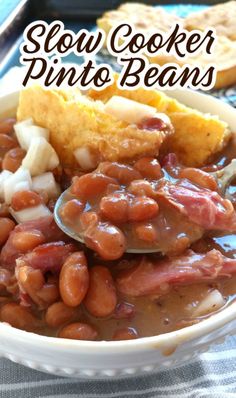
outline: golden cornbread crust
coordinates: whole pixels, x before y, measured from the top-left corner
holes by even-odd
[[[146,90],[142,88],[133,91],[119,90],[116,84],[101,91],[90,90],[88,94],[91,98],[105,102],[114,95],[122,96],[155,107],[160,112],[166,113],[169,117],[174,127],[175,133],[167,139],[163,146],[166,152],[175,152],[178,156],[181,162],[185,165],[199,167],[205,165],[212,156],[223,149],[231,135],[226,123],[219,120],[217,116],[213,116],[199,112],[184,105],[162,93],[156,90]]]
[[[135,125],[130,125],[126,122],[118,120],[112,116],[104,112],[102,102],[92,100],[83,95],[77,89],[68,91],[58,90],[47,90],[38,86],[33,86],[22,91],[20,95],[17,117],[18,121],[32,117],[35,124],[50,130],[50,141],[57,153],[63,165],[69,167],[75,167],[77,164],[73,152],[78,148],[83,147],[87,147],[102,160],[119,161],[128,161],[144,155],[158,155],[160,146],[170,133],[169,128],[165,131],[151,131],[138,129]]]

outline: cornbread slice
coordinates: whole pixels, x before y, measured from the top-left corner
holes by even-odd
[[[203,11],[197,13],[193,13],[188,16],[185,20],[185,27],[189,30],[197,29],[204,30],[205,28],[214,27],[218,35],[224,36],[232,40],[236,40],[236,1],[231,1],[223,3],[210,7]]]
[[[106,34],[108,34],[111,28],[116,25],[122,22],[126,21],[133,24],[135,28],[144,33],[150,32],[150,30],[160,30],[164,32],[168,31],[177,23],[181,23],[183,19],[173,14],[168,13],[161,7],[154,7],[147,5],[139,3],[126,3],[121,5],[118,9],[106,12],[97,21],[97,26],[105,31]]]
[[[160,50],[155,57],[149,57],[149,61],[161,65],[171,62],[175,62],[181,65],[188,63],[207,67],[207,63],[214,62],[217,66],[217,76],[214,88],[218,89],[231,86],[236,83],[236,1],[230,1],[230,2],[210,7],[206,10],[198,13],[194,13],[185,19],[179,17],[166,11],[160,7],[154,7],[143,4],[135,3],[126,3],[122,5],[116,10],[105,12],[102,17],[97,20],[97,25],[104,30],[107,36],[113,26],[124,21],[128,21],[132,23],[138,31],[148,34],[157,29],[167,33],[177,23],[182,23],[185,28],[189,30],[196,29],[204,30],[205,28],[214,27],[218,35],[218,40],[214,54],[210,57],[200,54],[195,57],[190,57],[182,62],[172,56],[163,55]]]
[[[105,102],[114,95],[123,96],[130,99],[153,106],[160,112],[166,113],[169,117],[174,127],[175,132],[164,144],[165,151],[170,152],[175,152],[178,156],[181,162],[186,165],[198,167],[205,165],[212,156],[223,149],[231,135],[226,123],[219,120],[217,116],[212,116],[208,114],[204,114],[196,110],[190,108],[182,104],[161,92],[154,90],[146,90],[142,88],[132,91],[122,90],[118,89],[117,85],[115,84],[101,91],[90,90],[88,94],[91,98]]]
[[[50,141],[57,153],[62,163],[69,167],[74,167],[77,163],[73,152],[79,148],[88,148],[93,155],[102,160],[119,161],[127,161],[145,155],[157,155],[160,147],[163,142],[172,131],[169,127],[161,131],[155,130],[151,131],[144,129],[139,129],[137,126],[118,119],[104,111],[104,104],[99,101],[94,101],[82,94],[77,90],[71,90],[67,91],[59,90],[47,90],[39,86],[31,86],[20,93],[19,105],[17,112],[17,118],[19,121],[32,117],[35,123],[50,130]]]

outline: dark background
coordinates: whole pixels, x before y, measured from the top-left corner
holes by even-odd
[[[106,10],[117,8],[120,4],[128,1],[112,0],[39,0],[32,0],[31,3],[32,8],[31,9],[32,14],[42,17],[64,17],[73,19],[78,17],[82,18],[86,18],[92,19],[98,16]],[[138,2],[153,5],[186,3],[199,4],[209,4],[211,5],[223,2],[225,1],[210,0],[206,1],[196,0],[183,0],[179,1],[173,0],[161,0],[157,1],[153,0],[148,0],[144,1],[140,0],[129,1],[130,2]]]

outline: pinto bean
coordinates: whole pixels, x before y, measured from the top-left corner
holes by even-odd
[[[206,172],[202,170],[194,168],[184,168],[179,171],[179,178],[185,178],[198,185],[201,187],[206,188],[213,191],[217,191],[218,189],[217,183],[214,177]]]
[[[74,223],[75,221],[79,216],[82,212],[85,206],[80,200],[76,199],[72,199],[65,203],[60,209],[60,217],[61,217],[63,221],[70,223]]]
[[[59,291],[58,286],[54,283],[47,283],[41,270],[32,268],[25,263],[24,260],[18,259],[17,262],[16,272],[18,283],[20,287],[32,300],[35,303],[41,308],[47,308],[49,305],[58,300],[59,296]]]
[[[79,198],[85,200],[89,199],[89,198],[103,193],[106,189],[109,184],[115,184],[116,180],[114,179],[99,173],[89,173],[79,177],[75,177],[73,178],[73,182],[71,188],[71,193],[75,195]]]
[[[48,282],[43,285],[43,287],[37,293],[38,301],[40,301],[40,306],[43,308],[47,308],[49,304],[50,305],[56,302],[60,297],[59,288],[58,289],[58,284],[54,283],[48,283]]]
[[[114,282],[112,276],[110,272],[106,267],[97,265],[93,267],[90,271],[90,279],[89,288],[86,296],[84,302],[85,307],[89,313],[96,317],[106,317],[112,314],[116,307],[117,301],[117,296],[115,287]]]
[[[51,327],[56,328],[72,320],[75,314],[75,309],[66,305],[66,304],[61,301],[54,303],[48,308],[45,316],[45,320],[47,324]]]
[[[28,230],[24,231],[15,232],[12,238],[12,243],[15,248],[21,252],[26,252],[32,250],[39,245],[45,243],[45,238],[43,234],[40,231],[36,230],[31,230],[27,231]]]
[[[13,131],[13,127],[16,122],[16,119],[14,118],[7,118],[5,119],[1,119],[0,122],[0,134],[11,134]]]
[[[122,231],[115,226],[111,225],[112,224],[99,222],[97,224],[93,225],[86,230],[84,234],[84,241],[87,246],[98,253],[103,259],[109,260],[113,260],[117,259],[122,256],[125,250],[126,244],[125,236]]]
[[[12,207],[15,211],[19,211],[25,209],[25,208],[34,207],[42,203],[42,199],[41,199],[40,195],[35,192],[31,191],[18,191],[12,196],[11,205]]]
[[[106,193],[104,194],[108,195],[113,194],[115,192],[119,191],[121,188],[121,186],[117,184],[110,184],[107,186]]]
[[[157,232],[154,226],[150,223],[142,223],[144,224],[139,224],[134,226],[135,234],[137,235],[138,239],[148,242],[152,242],[156,241],[157,237]]]
[[[158,215],[159,208],[158,204],[153,199],[146,197],[135,197],[129,207],[128,212],[128,217],[130,221],[143,221],[148,220],[153,218]]]
[[[1,321],[4,322],[8,323],[12,326],[23,330],[29,331],[33,331],[37,329],[40,325],[40,320],[39,320],[26,308],[15,303],[7,303],[2,307],[1,312]]]
[[[94,211],[86,211],[88,212],[83,212],[80,216],[80,221],[81,225],[84,230],[88,228],[89,226],[97,224],[100,220],[100,218],[98,214]]]
[[[128,219],[128,214],[129,198],[127,194],[121,193],[115,193],[112,195],[106,196],[101,199],[100,204],[100,208],[102,215],[109,219],[110,221],[119,223],[123,223],[127,221]]]
[[[43,274],[39,269],[34,269],[21,260],[17,260],[18,265],[16,269],[16,273],[18,282],[21,288],[31,297],[33,301],[37,302],[38,301],[35,297],[35,296],[40,289],[42,289],[43,285],[44,285],[45,281]]]
[[[111,163],[112,162],[104,162],[99,165],[99,171],[104,174],[119,181],[119,183],[123,184],[127,184],[134,180],[140,179],[143,177],[142,176],[139,171],[134,169],[133,167],[128,165],[115,162]]]
[[[144,157],[135,162],[134,167],[136,169],[140,172],[143,177],[151,179],[157,179],[161,178],[163,174],[161,168],[161,167],[157,159],[150,157]]]
[[[76,307],[81,303],[85,296],[88,290],[89,284],[89,275],[87,266],[87,262],[85,256],[83,252],[75,252],[68,257],[63,265],[60,273],[59,284],[60,292],[63,302],[67,305],[71,307]]]
[[[11,231],[14,229],[15,225],[15,224],[11,219],[3,217],[1,217],[0,220],[0,245],[3,245],[7,240],[9,236]]]
[[[14,173],[17,169],[21,166],[23,158],[25,157],[26,153],[27,152],[22,149],[23,148],[17,147],[8,151],[5,155],[2,162],[2,167],[3,169],[8,170]]]
[[[62,338],[80,340],[88,340],[92,341],[97,339],[98,335],[96,329],[92,326],[88,324],[77,322],[78,323],[73,323],[67,326],[66,326],[59,332],[58,337]]]
[[[155,198],[157,196],[157,192],[155,191],[155,187],[149,182],[145,180],[134,180],[136,181],[132,181],[130,185],[128,187],[128,192],[136,196],[147,196],[151,198]]]
[[[9,206],[5,203],[0,203],[0,217],[8,217],[9,215]]]
[[[8,135],[4,134],[0,134],[0,150],[5,152],[9,150],[18,146],[17,141],[13,138]]]
[[[115,340],[129,340],[136,339],[138,338],[138,334],[135,328],[129,327],[124,327],[126,328],[118,329],[117,329],[113,335],[112,339]]]

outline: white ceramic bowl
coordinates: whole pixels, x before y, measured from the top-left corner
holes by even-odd
[[[23,364],[31,368],[63,376],[78,377],[100,378],[125,376],[157,370],[172,366],[191,359],[199,353],[206,351],[211,344],[222,341],[227,335],[236,333],[236,300],[230,306],[198,324],[173,332],[157,336],[128,341],[106,342],[92,342],[69,340],[47,337],[22,331],[0,322],[0,355],[18,363]],[[236,110],[215,98],[192,91],[180,90],[167,93],[186,104],[202,111],[217,114],[230,125],[231,129],[236,132]],[[14,116],[18,100],[18,92],[0,98],[0,117]]]

